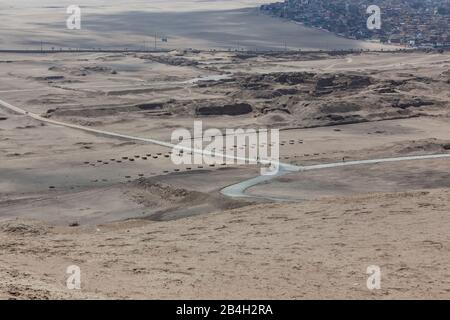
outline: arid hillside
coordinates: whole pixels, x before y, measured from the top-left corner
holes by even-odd
[[[382,194],[368,194],[363,196],[330,198],[298,204],[266,204],[168,222],[154,222],[130,221],[88,228],[50,227],[41,223],[21,220],[0,222],[0,234],[2,253],[0,260],[0,297],[18,299],[81,298],[228,299],[269,299],[354,298],[371,299],[450,298],[450,245],[447,237],[450,224],[448,211],[450,191],[443,190]],[[76,264],[81,268],[82,290],[69,291],[66,287],[66,267]],[[371,265],[379,265],[382,272],[381,290],[369,291],[366,286],[366,268]]]

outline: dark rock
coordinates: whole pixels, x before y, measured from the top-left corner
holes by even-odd
[[[417,98],[413,100],[409,100],[403,101],[401,100],[392,105],[392,107],[397,108],[403,109],[414,108],[418,108],[423,106],[427,106],[434,105],[434,102],[430,101],[423,101],[422,99],[418,98]]]
[[[235,104],[231,104],[222,106],[200,107],[196,109],[196,114],[201,116],[222,115],[227,115],[234,116],[247,114],[253,111],[252,105],[245,103],[237,103]]]

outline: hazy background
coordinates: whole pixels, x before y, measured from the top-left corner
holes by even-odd
[[[52,48],[128,48],[139,49],[144,47],[152,49],[155,45],[155,34],[157,48],[242,49],[278,49],[286,47],[293,49],[333,49],[356,48],[375,48],[380,46],[373,44],[340,38],[324,31],[309,29],[295,23],[263,15],[257,10],[260,4],[272,2],[265,0],[134,0],[129,1],[107,0],[82,0],[78,1],[68,0],[41,0],[33,1],[17,0],[11,1],[0,0],[0,49],[39,49],[42,41],[45,49]],[[82,30],[67,30],[66,25],[67,15],[66,8],[74,3],[82,8]],[[167,43],[160,40],[167,36]]]

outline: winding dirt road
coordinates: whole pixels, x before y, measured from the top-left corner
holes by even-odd
[[[220,191],[224,195],[233,198],[260,198],[256,196],[247,195],[245,192],[250,188],[292,172],[297,172],[317,170],[332,168],[393,162],[421,160],[445,158],[450,158],[450,153],[437,154],[418,156],[411,156],[363,160],[303,166],[299,166],[266,160],[239,157],[235,156],[186,147],[158,140],[138,137],[96,129],[49,119],[10,104],[0,99],[0,105],[18,114],[24,115],[41,122],[87,132],[98,135],[115,138],[149,143],[169,148],[209,156],[221,157],[234,160],[247,161],[264,165],[275,164],[279,166],[279,170],[276,174],[270,175],[263,175],[226,187]],[[279,201],[287,201],[292,199],[271,198],[265,197],[263,199]]]

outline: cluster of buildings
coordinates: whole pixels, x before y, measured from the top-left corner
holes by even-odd
[[[348,38],[369,40],[406,46],[423,48],[450,47],[450,34],[449,30],[450,14],[450,0],[287,0],[285,1],[261,6],[261,11],[268,14],[293,20],[308,26],[324,29]],[[371,14],[366,11],[370,5],[377,5],[380,9],[381,28],[377,29],[368,29],[367,22]]]

